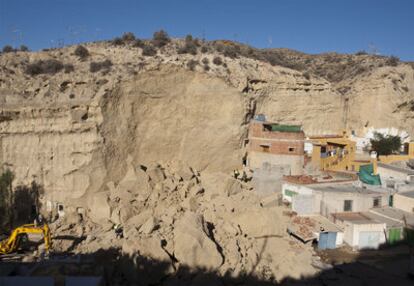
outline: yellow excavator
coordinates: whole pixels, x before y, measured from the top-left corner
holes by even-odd
[[[44,224],[40,226],[36,226],[35,224],[26,224],[21,226],[14,229],[8,238],[0,242],[0,255],[9,254],[16,252],[19,248],[22,238],[30,234],[43,234],[44,243],[45,245],[45,250],[47,254],[51,245],[51,239],[50,230],[48,224]]]

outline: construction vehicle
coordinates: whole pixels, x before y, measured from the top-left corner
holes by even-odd
[[[27,238],[28,234],[42,234],[45,246],[46,253],[48,253],[51,246],[51,239],[50,230],[48,224],[44,224],[40,226],[33,224],[26,224],[21,226],[14,229],[8,238],[0,242],[0,255],[9,254],[16,252],[19,248],[21,243],[24,238]]]

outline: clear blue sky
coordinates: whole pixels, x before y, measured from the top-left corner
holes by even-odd
[[[162,28],[175,37],[182,37],[189,33],[209,40],[216,39],[227,39],[240,41],[258,47],[286,47],[310,53],[319,53],[333,51],[344,53],[352,53],[359,50],[376,51],[384,55],[395,55],[404,60],[414,61],[414,0],[253,0],[181,0],[148,0],[144,1],[120,0],[0,0],[0,48],[6,44],[18,45],[25,44],[33,50],[48,47],[87,41],[110,39],[127,31],[133,31],[138,37],[149,38],[155,30]]]

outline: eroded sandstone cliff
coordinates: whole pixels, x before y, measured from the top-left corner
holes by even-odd
[[[235,58],[225,57],[212,50],[194,55],[177,53],[175,46],[181,43],[176,41],[159,50],[155,57],[143,57],[141,48],[127,46],[115,46],[110,43],[93,43],[86,45],[90,55],[84,60],[73,54],[75,47],[37,52],[19,52],[0,55],[0,162],[15,172],[17,184],[27,184],[34,180],[42,184],[54,202],[68,197],[82,201],[85,194],[98,191],[109,181],[118,181],[125,173],[125,160],[129,154],[137,163],[148,164],[153,161],[182,160],[201,170],[228,172],[240,165],[243,154],[243,141],[246,136],[246,124],[254,114],[265,113],[269,120],[289,124],[301,124],[307,134],[333,133],[345,128],[361,133],[365,127],[395,127],[412,133],[414,129],[414,74],[411,65],[401,63],[396,66],[379,66],[371,71],[339,81],[330,81],[314,74],[310,76],[300,71],[273,65],[253,58],[241,57]],[[27,65],[38,60],[54,59],[73,66],[73,70],[62,71],[52,74],[31,75],[24,72]],[[113,65],[95,73],[90,70],[90,62],[100,62],[109,59]],[[216,56],[222,57],[223,64],[213,64]]]

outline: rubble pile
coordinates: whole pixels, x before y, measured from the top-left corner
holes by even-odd
[[[255,275],[260,279],[279,280],[289,276],[298,278],[302,275],[312,275],[317,271],[311,266],[313,251],[309,246],[302,245],[289,238],[286,232],[286,224],[288,219],[278,201],[277,196],[258,197],[247,182],[222,173],[202,173],[182,163],[142,165],[133,164],[132,159],[128,159],[128,168],[124,177],[119,183],[109,182],[103,192],[96,193],[91,202],[89,213],[85,219],[65,217],[52,224],[55,232],[62,236],[72,236],[76,238],[66,243],[59,242],[55,243],[55,249],[77,253],[94,253],[103,249],[117,248],[137,262],[142,258],[165,262],[167,266],[163,271],[164,276],[150,271],[145,276],[146,284],[159,283],[167,277],[172,277],[182,267],[211,271],[220,275],[230,275],[237,278],[244,274]],[[135,271],[125,274],[129,280],[142,281],[143,277],[138,277]],[[116,227],[122,229],[121,235],[115,231]]]

